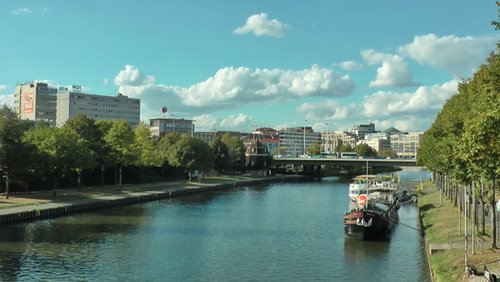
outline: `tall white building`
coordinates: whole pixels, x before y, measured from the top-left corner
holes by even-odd
[[[308,154],[308,149],[313,143],[321,144],[321,132],[314,132],[311,127],[297,127],[295,128],[287,128],[279,131],[279,151],[286,155],[295,157],[304,154]]]
[[[51,125],[56,125],[56,109],[57,89],[49,87],[47,83],[37,82],[18,84],[15,89],[13,103],[14,101],[14,110],[21,119],[47,122]]]
[[[57,126],[61,126],[69,119],[79,114],[85,114],[88,118],[96,120],[123,120],[129,123],[132,127],[136,127],[140,121],[140,99],[130,98],[119,93],[115,96],[106,96],[90,94],[80,93],[77,88],[70,91],[66,88],[60,88],[57,97],[57,115],[56,122]]]

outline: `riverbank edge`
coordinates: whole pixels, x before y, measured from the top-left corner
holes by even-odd
[[[454,250],[451,248],[436,248],[431,246],[434,242],[429,241],[426,237],[428,230],[423,221],[424,213],[428,213],[442,205],[435,206],[425,211],[422,210],[422,202],[420,198],[433,193],[440,193],[434,182],[427,181],[423,183],[425,194],[422,189],[419,193],[418,210],[419,208],[419,220],[422,237],[424,238],[424,245],[427,263],[429,272],[429,276],[432,282],[443,281],[442,273],[437,271],[438,267],[432,263],[431,255],[432,256],[434,252],[447,252],[447,255],[454,256],[454,254],[449,252]],[[467,277],[464,273],[457,281],[489,281],[483,276],[482,272],[479,276],[473,276]],[[486,258],[487,252],[482,252],[474,255],[477,261],[479,260],[483,262],[488,261]],[[490,273],[500,276],[500,266],[489,265]],[[433,221],[428,222],[429,229],[432,229],[436,222],[444,219],[440,218]],[[463,252],[457,258],[463,259]],[[455,281],[445,277],[445,281]],[[451,207],[453,209],[458,211],[458,207]],[[479,267],[471,262],[469,265]],[[453,265],[448,265],[449,268],[453,268]],[[469,254],[469,259],[473,257]],[[449,201],[448,199],[444,199],[445,201]],[[454,210],[453,213],[457,213]],[[500,260],[498,260],[499,264]]]
[[[31,221],[56,217],[99,209],[123,205],[127,205],[187,195],[227,189],[249,185],[301,180],[304,178],[296,175],[282,175],[280,176],[274,176],[243,180],[236,180],[218,184],[207,184],[199,186],[189,182],[182,186],[160,190],[155,190],[139,192],[134,192],[124,195],[99,196],[89,199],[79,199],[67,201],[56,201],[49,203],[33,205],[29,205],[7,208],[0,210],[0,225]]]

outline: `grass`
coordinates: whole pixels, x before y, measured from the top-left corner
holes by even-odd
[[[459,218],[458,207],[454,206],[452,202],[443,196],[442,205],[440,203],[440,194],[434,184],[428,182],[424,184],[424,193],[419,195],[419,203],[420,213],[425,234],[426,247],[431,243],[448,243],[451,238],[455,242],[459,241],[463,243],[463,237],[449,237],[451,235],[458,235],[459,229],[459,219],[462,236],[464,233],[463,214]],[[431,267],[434,274],[434,281],[462,281],[465,274],[465,253],[463,247],[449,250],[438,251],[429,256]],[[472,256],[472,249],[470,237],[468,243],[468,264],[476,266],[477,269],[482,270],[482,261],[487,262],[490,271],[498,273],[500,270],[500,254],[498,250],[489,249],[490,239],[486,236],[481,236],[485,241],[483,251],[476,249],[476,254]],[[468,221],[468,227],[470,233],[471,231],[472,222]]]

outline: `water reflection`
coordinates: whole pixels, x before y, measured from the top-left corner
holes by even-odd
[[[397,226],[390,242],[370,242],[345,240],[343,235],[343,216],[347,208],[347,183],[334,178],[325,178],[322,182],[288,183],[239,188],[229,191],[220,191],[109,209],[71,216],[23,224],[3,226],[0,230],[0,280],[9,281],[25,280],[146,281],[277,281],[399,281],[404,275],[408,281],[427,281],[421,241],[418,232]],[[400,217],[407,224],[418,224],[415,207],[401,208]]]

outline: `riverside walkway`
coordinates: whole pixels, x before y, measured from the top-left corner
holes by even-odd
[[[76,189],[67,189],[19,193],[11,194],[8,200],[0,195],[0,224],[27,221],[57,216],[101,208],[148,201],[215,190],[260,183],[284,181],[291,178],[284,176],[258,177],[245,176],[226,176],[222,177],[209,177],[199,182],[178,181],[144,184],[137,184],[123,185],[121,189],[117,186],[91,187]]]

